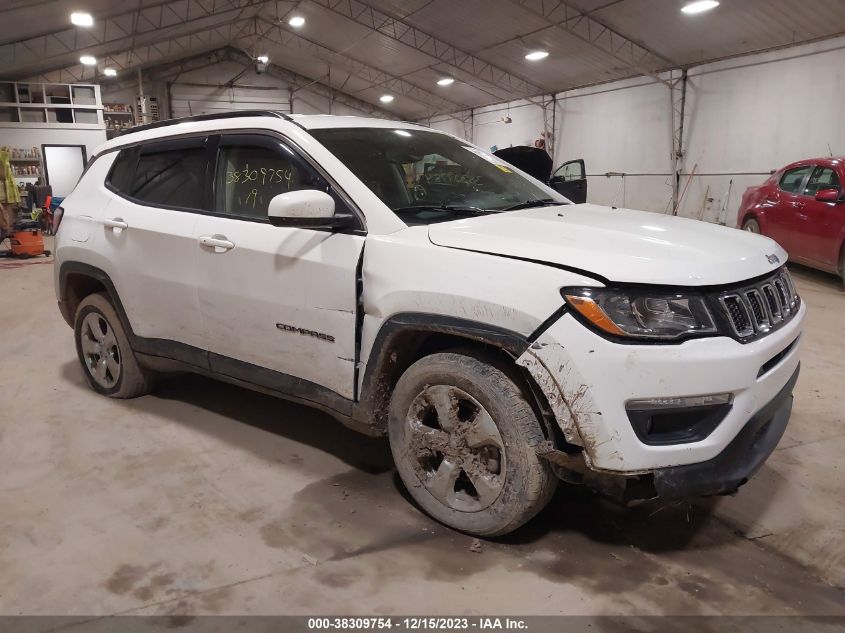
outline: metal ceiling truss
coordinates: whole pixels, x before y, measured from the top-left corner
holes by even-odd
[[[175,82],[182,74],[210,67],[230,60],[230,50],[227,46],[195,54],[190,57],[184,57],[172,62],[166,62],[147,67],[144,76],[147,80],[156,81]],[[137,76],[133,75],[137,68],[130,67],[120,75],[120,79],[104,82],[104,88],[111,91],[117,91],[129,88],[137,87]]]
[[[253,23],[252,18],[165,39],[148,45],[140,46],[104,57],[99,60],[97,70],[78,64],[37,75],[37,80],[51,83],[100,82],[109,81],[101,74],[104,67],[112,67],[121,75],[130,70],[148,67],[187,56],[192,57],[203,51],[211,51],[226,45],[251,31]]]
[[[102,56],[117,53],[126,48],[127,41],[142,46],[161,41],[165,37],[180,37],[183,33],[175,32],[178,27],[193,24],[201,25],[202,30],[215,26],[224,28],[233,22],[237,22],[253,7],[257,10],[268,0],[173,0],[141,7],[132,11],[97,20],[93,27],[84,29],[74,27],[0,45],[0,74],[21,76],[39,73],[53,61],[58,61],[64,66],[68,56],[83,53]]]
[[[378,117],[397,120],[400,118],[394,114],[381,109],[369,103],[342,92],[319,81],[304,76],[279,66],[271,62],[268,65],[266,73],[282,80],[294,87],[294,91],[306,89],[322,97]],[[248,53],[232,48],[225,49],[228,60],[240,63],[247,68],[252,67],[253,59]]]
[[[599,20],[561,0],[510,0],[515,4],[532,14],[544,20],[550,25],[560,29],[591,45],[625,64],[632,70],[654,77],[664,84],[669,84],[655,73],[661,70],[679,67],[676,63],[659,53],[628,38]]]
[[[480,85],[474,86],[497,98],[511,99],[543,94],[547,91],[522,77],[498,67],[437,37],[419,29],[402,20],[376,9],[367,3],[356,0],[310,0],[318,5],[429,56],[477,80]],[[510,94],[501,95],[503,90]]]
[[[406,80],[370,66],[351,57],[346,53],[341,53],[291,32],[264,18],[256,18],[255,23],[255,43],[262,40],[283,48],[303,50],[330,65],[366,82],[371,87],[383,87],[393,93],[406,97],[426,106],[431,110],[429,116],[434,114],[469,109],[468,105],[454,102],[426,90]]]

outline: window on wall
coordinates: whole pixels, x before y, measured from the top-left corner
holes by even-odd
[[[291,191],[310,189],[326,190],[326,183],[314,170],[290,149],[276,139],[251,135],[222,137],[219,150],[215,178],[215,192],[214,209],[216,213],[245,218],[258,219],[267,219],[269,202],[275,196]]]
[[[205,139],[188,139],[183,141],[154,144],[142,147],[135,171],[127,190],[127,195],[141,202],[161,206],[178,208],[201,209],[205,182],[206,160]]]
[[[811,166],[803,166],[786,171],[782,176],[779,183],[780,189],[792,193],[799,193],[804,180],[807,175],[814,168]]]
[[[833,169],[826,167],[817,167],[809,179],[804,191],[805,195],[815,196],[817,191],[825,189],[836,189],[840,188],[840,179]]]

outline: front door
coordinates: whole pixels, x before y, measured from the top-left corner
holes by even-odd
[[[550,181],[550,185],[557,191],[566,197],[574,203],[578,204],[585,203],[587,198],[587,182],[585,168],[585,164],[583,159],[578,159],[563,163],[554,173]]]
[[[845,213],[845,205],[841,202],[827,202],[816,200],[815,195],[819,190],[832,189],[842,191],[839,176],[833,168],[825,166],[817,166],[811,175],[804,189],[804,207],[799,215],[800,224],[797,228],[794,249],[797,256],[808,262],[834,269],[839,265],[839,245],[838,240]]]
[[[806,203],[806,197],[804,193],[804,186],[814,167],[813,165],[803,165],[785,171],[779,180],[777,191],[769,201],[772,205],[766,214],[767,224],[767,230],[766,235],[773,239],[788,252],[790,258],[795,259],[800,257],[796,249],[796,234],[803,224],[800,216]]]
[[[349,400],[354,396],[354,383],[357,268],[365,240],[360,231],[345,233],[272,226],[266,217],[270,198],[291,190],[316,189],[327,191],[335,197],[337,212],[349,212],[325,180],[293,147],[274,137],[258,134],[221,135],[213,177],[211,214],[200,217],[195,230],[194,248],[198,253],[198,290],[210,365],[214,371],[271,388],[306,396],[315,389],[327,389]]]

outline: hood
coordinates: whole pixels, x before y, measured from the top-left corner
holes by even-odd
[[[549,181],[552,172],[553,162],[550,156],[545,150],[529,146],[517,146],[513,147],[505,148],[496,151],[493,154],[544,183]]]
[[[646,212],[612,208],[589,204],[581,204],[529,209],[429,225],[429,238],[435,245],[546,262],[587,271],[611,281],[688,286],[722,285],[749,279],[777,269],[787,261],[786,252],[771,239],[747,232],[699,221]]]

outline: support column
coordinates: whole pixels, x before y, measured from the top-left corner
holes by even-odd
[[[684,125],[686,110],[686,101],[688,77],[687,69],[683,69],[679,78],[673,79],[674,72],[670,72],[670,100],[672,137],[671,160],[672,188],[672,201],[671,205],[672,215],[677,215],[680,202],[680,181],[683,170],[683,160],[685,151],[684,142]]]

